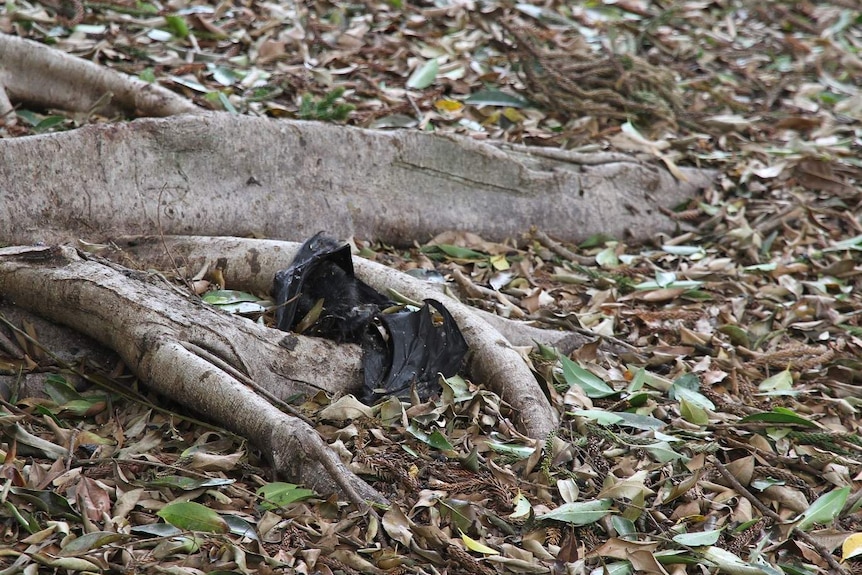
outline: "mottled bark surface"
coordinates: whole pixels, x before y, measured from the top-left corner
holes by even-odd
[[[535,225],[558,240],[575,241],[599,233],[640,241],[675,228],[675,222],[662,212],[691,197],[712,178],[710,173],[684,169],[688,182],[680,182],[661,166],[620,154],[549,154],[541,149],[485,144],[468,139],[409,131],[380,132],[327,124],[216,114],[140,120],[125,124],[92,125],[70,132],[0,141],[2,191],[0,241],[8,244],[55,243],[77,238],[98,242],[126,234],[257,236],[300,241],[321,230],[342,238],[353,235],[402,245],[425,240],[446,230],[467,230],[491,240],[515,238]]]
[[[360,354],[357,346],[337,346],[328,341],[280,332],[215,310],[195,300],[178,295],[157,276],[127,271],[107,262],[92,261],[70,248],[0,248],[0,293],[20,307],[29,309],[55,322],[69,325],[115,351],[146,385],[212,421],[250,439],[271,459],[276,470],[322,493],[336,492],[362,506],[366,500],[384,502],[384,498],[347,469],[307,422],[277,409],[264,395],[280,399],[297,393],[311,396],[319,390],[339,394],[361,387]]]

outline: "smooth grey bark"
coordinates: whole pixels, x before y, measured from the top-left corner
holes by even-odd
[[[299,418],[281,412],[261,395],[261,389],[281,398],[297,393],[314,394],[320,389],[339,394],[361,386],[360,353],[356,346],[337,346],[328,341],[283,333],[218,311],[175,292],[156,276],[86,259],[71,248],[42,247],[28,248],[0,248],[0,292],[17,306],[28,309],[58,323],[69,325],[117,352],[132,371],[150,388],[184,405],[209,420],[248,438],[270,456],[277,471],[322,493],[338,492],[362,507],[368,500],[385,504],[385,499],[352,473],[309,425]]]
[[[167,116],[184,113],[198,113],[203,111],[188,100],[164,88],[120,73],[37,42],[5,34],[0,34],[0,92],[4,92],[8,99],[0,97],[0,113],[12,112],[5,109],[4,102],[16,102],[34,106],[86,113],[93,112],[108,116],[119,114],[138,116]]]
[[[359,236],[401,245],[426,240],[445,230],[468,230],[494,241],[515,237],[535,226],[562,241],[575,241],[597,233],[641,241],[677,225],[661,211],[688,199],[712,180],[711,172],[682,169],[689,181],[677,181],[662,167],[620,154],[585,155],[492,145],[465,138],[408,131],[384,132],[318,123],[211,114],[140,120],[125,124],[91,125],[70,132],[0,141],[2,195],[0,241],[10,244],[67,242],[75,237],[96,242],[127,234],[251,236],[301,240],[323,229],[337,237]]]

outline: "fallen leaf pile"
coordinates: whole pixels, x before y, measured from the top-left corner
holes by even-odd
[[[592,237],[577,245],[561,245],[535,229],[502,244],[455,231],[411,248],[391,248],[357,237],[363,255],[431,281],[446,281],[462,300],[507,318],[590,337],[591,343],[572,350],[525,346],[522,351],[560,413],[560,427],[541,444],[518,433],[507,401],[465,377],[444,380],[442,394],[426,403],[386,401],[372,410],[348,398],[313,397],[297,405],[347,463],[393,502],[375,515],[273,479],[272,470],[240,439],[179,413],[137,388],[123,366],[60,361],[38,345],[39,331],[11,321],[0,326],[0,368],[6,375],[53,371],[42,398],[8,395],[0,408],[2,463],[0,573],[49,569],[65,571],[293,573],[696,573],[765,574],[862,573],[862,333],[860,192],[862,139],[862,20],[855,2],[634,1],[513,3],[496,1],[372,2],[137,1],[39,3],[13,0],[0,9],[0,31],[38,40],[185,94],[204,107],[236,113],[343,121],[356,126],[415,128],[584,151],[614,149],[659,158],[666,166],[697,165],[720,169],[718,185],[672,213],[679,230],[648,245],[627,245],[625,238]],[[1,129],[6,137],[68,129],[84,120],[50,111],[18,109],[22,124]],[[108,121],[94,110],[88,121]]]

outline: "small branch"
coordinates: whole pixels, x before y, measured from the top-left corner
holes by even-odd
[[[596,265],[595,258],[587,256],[582,256],[571,251],[558,242],[554,240],[542,231],[538,230],[534,230],[532,234],[542,245],[561,257],[572,262],[582,265],[592,266]]]
[[[518,307],[510,298],[496,290],[491,289],[476,285],[472,280],[465,275],[459,269],[455,268],[452,271],[455,281],[465,292],[468,297],[480,299],[489,298],[493,298],[509,309],[514,316],[520,318],[526,317],[525,312]]]
[[[312,427],[315,423],[294,408],[264,388],[256,384],[254,380],[217,356],[202,348],[192,343],[183,341],[181,345],[194,354],[211,363],[216,367],[227,373],[232,377],[250,387],[273,404],[291,415],[300,419]]]
[[[718,459],[714,457],[712,463],[723,477],[735,491],[747,499],[760,511],[762,515],[772,520],[777,523],[784,523],[783,519],[776,513],[764,504],[740,483],[736,478]],[[847,571],[837,562],[831,552],[820,544],[807,533],[794,527],[792,530],[792,534],[805,542],[817,551],[824,559],[835,573],[843,575],[847,575]]]
[[[788,224],[794,219],[798,218],[802,210],[800,206],[794,205],[790,205],[778,213],[772,215],[756,225],[755,229],[765,236],[786,224]]]

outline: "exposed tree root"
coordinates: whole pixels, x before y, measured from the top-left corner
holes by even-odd
[[[416,301],[431,298],[442,300],[458,324],[471,350],[467,368],[473,379],[489,386],[514,408],[523,432],[540,440],[557,427],[557,415],[518,351],[472,308],[442,293],[439,288],[382,265],[359,258],[353,258],[357,276],[381,293],[396,293]],[[300,243],[232,238],[191,237],[124,238],[120,243],[124,250],[146,266],[170,270],[175,262],[181,262],[193,270],[219,262],[228,285],[263,292],[267,290],[276,271],[288,266]]]
[[[204,116],[138,120],[127,124],[91,125],[78,130],[39,137],[0,140],[0,177],[9,200],[0,204],[0,241],[10,245],[63,243],[78,237],[94,242],[129,234],[249,236],[302,240],[323,229],[338,237],[358,236],[400,245],[427,240],[445,231],[467,229],[493,242],[517,237],[535,224],[559,241],[574,242],[601,233],[622,239],[645,240],[679,225],[660,210],[687,201],[714,178],[712,172],[682,167],[688,182],[677,181],[669,172],[653,164],[619,154],[601,154],[602,163],[584,159],[584,154],[547,154],[531,148],[508,149],[453,136],[445,137],[412,131],[380,132],[319,123],[210,114]]]
[[[36,42],[0,33],[0,85],[10,100],[40,107],[87,113],[94,112],[107,116],[118,114],[161,117],[185,113],[200,113],[204,111],[188,100],[160,86],[142,81]],[[7,113],[5,106],[0,98],[0,112]]]
[[[328,341],[286,334],[219,312],[156,284],[161,279],[81,257],[72,248],[0,248],[0,292],[22,307],[69,326],[114,349],[147,386],[252,441],[271,456],[275,470],[322,493],[337,492],[362,508],[369,502],[386,503],[385,498],[353,474],[306,422],[280,411],[260,394],[258,388],[282,397],[298,392],[308,394],[324,389],[335,394],[360,387],[359,349],[354,346],[337,346]]]

